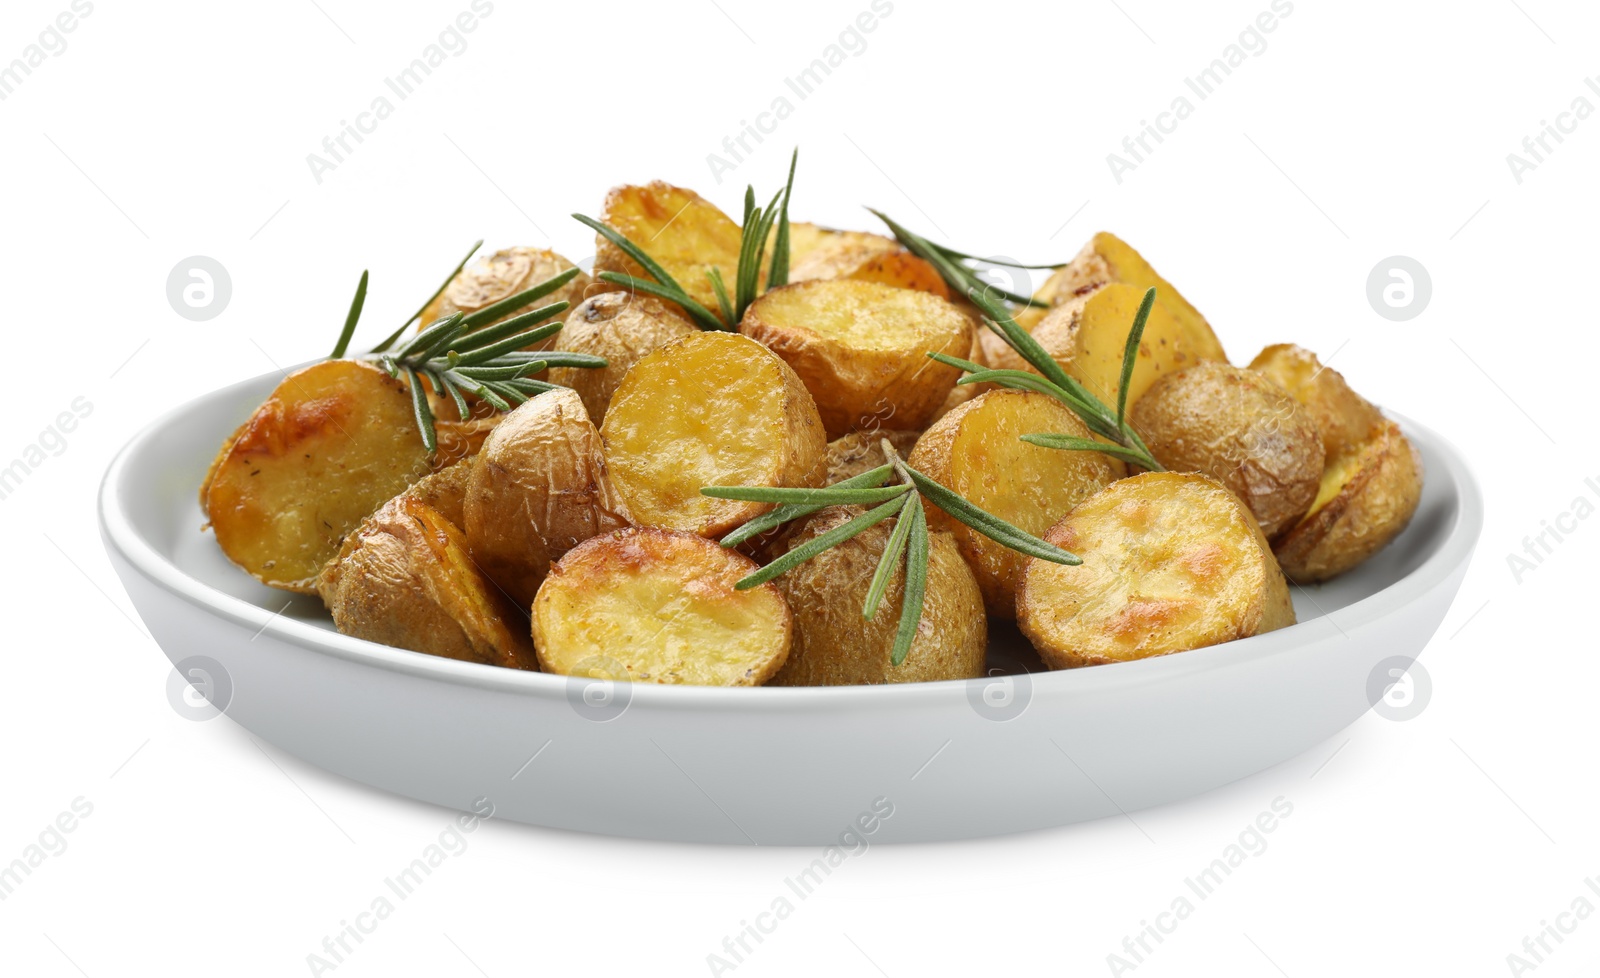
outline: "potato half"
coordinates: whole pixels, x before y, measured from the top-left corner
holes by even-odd
[[[529,607],[552,562],[585,539],[628,525],[611,487],[597,431],[576,392],[562,389],[542,393],[514,409],[488,438],[473,467],[464,504],[465,534],[473,559],[521,608]]]
[[[1315,353],[1292,344],[1278,344],[1264,348],[1251,363],[1249,368],[1262,374],[1308,409],[1323,441],[1328,461],[1340,459],[1356,450],[1367,441],[1369,434],[1385,419],[1376,407],[1352,389],[1340,373],[1322,364]]]
[[[1205,318],[1133,248],[1109,232],[1098,232],[1071,262],[1054,272],[1034,296],[1054,306],[1064,304],[1095,286],[1112,283],[1125,283],[1141,294],[1150,287],[1157,288],[1157,303],[1179,324],[1188,348],[1200,359],[1228,360],[1223,347]],[[1045,310],[1030,307],[1018,315],[1018,321],[1028,320],[1025,329],[1043,319]]]
[[[908,459],[909,464],[982,509],[1034,535],[1041,535],[1080,502],[1126,474],[1122,462],[1097,452],[1066,451],[1035,446],[1019,440],[1022,434],[1057,433],[1091,438],[1091,433],[1071,411],[1050,396],[1030,391],[1002,390],[988,392],[954,409],[925,432]],[[1015,616],[1015,589],[1028,558],[995,542],[929,504],[930,525],[951,532],[977,578],[990,616],[1009,620]]]
[[[1018,592],[1018,624],[1050,667],[1059,668],[1127,661],[1199,648],[1282,628],[1296,621],[1287,584],[1254,517],[1228,488],[1204,475],[1152,471],[1116,482],[1079,505],[1045,535],[1045,539],[1081,557],[1082,566],[1066,566],[1030,558]]]
[[[1308,514],[1274,543],[1280,565],[1291,580],[1301,583],[1322,581],[1353,568],[1393,540],[1408,525],[1420,502],[1424,474],[1419,454],[1394,421],[1381,420],[1360,446],[1330,463],[1323,474],[1319,491]]]
[[[827,438],[814,401],[795,372],[767,348],[747,337],[725,332],[696,332],[641,358],[616,390],[600,430],[614,490],[634,523],[717,537],[772,508],[770,504],[715,499],[700,495],[701,488],[713,485],[791,487],[814,486],[823,474]]]
[[[650,296],[621,292],[606,292],[590,297],[567,314],[561,331],[556,335],[552,350],[592,354],[608,360],[605,368],[552,367],[547,381],[574,389],[582,399],[591,420],[598,425],[603,419],[613,394],[629,370],[641,357],[697,330],[696,326],[678,312],[676,307]]]
[[[418,329],[459,312],[469,314],[528,289],[575,266],[571,261],[551,250],[527,247],[517,247],[496,252],[465,267],[423,313]],[[560,289],[528,306],[501,317],[496,322],[530,311],[534,308],[564,300],[575,306],[581,302],[592,284],[590,277],[582,272]],[[549,348],[554,340],[547,338],[527,347],[535,350]]]
[[[574,548],[552,567],[533,604],[532,636],[542,668],[554,673],[667,684],[749,686],[762,684],[780,668],[790,650],[794,623],[787,603],[771,582],[741,592],[734,584],[759,568],[753,561],[702,537],[638,526],[596,537]]]
[[[928,292],[943,298],[949,298],[948,287],[934,266],[910,252],[892,238],[867,232],[830,230],[807,224],[797,223],[791,225],[791,260],[789,283],[825,279],[851,279]]]
[[[942,404],[961,373],[926,356],[930,351],[965,357],[972,346],[972,322],[947,301],[929,293],[854,280],[836,279],[804,282],[769,291],[750,306],[740,325],[740,332],[768,346],[795,370],[814,397],[830,438],[856,429],[876,427],[921,428]]]
[[[526,619],[473,564],[462,531],[415,495],[405,492],[370,516],[345,540],[336,559],[328,564],[316,584],[339,632],[391,646],[454,659],[522,669],[538,668],[526,630]]]
[[[1225,485],[1247,505],[1269,539],[1305,515],[1317,493],[1325,459],[1321,440],[1310,414],[1283,390],[1258,373],[1215,361],[1206,361],[1158,380],[1136,403],[1128,417],[1161,465],[1171,471],[1205,473]]]
[[[718,310],[717,298],[706,272],[718,268],[731,294],[735,280],[742,239],[742,228],[721,210],[692,191],[655,180],[647,185],[616,186],[607,194],[599,220],[616,230],[656,261],[681,285],[688,295],[712,311]],[[595,278],[607,271],[647,278],[642,269],[606,238],[596,234]],[[597,287],[615,291],[623,287],[600,280]]]
[[[313,593],[316,577],[350,531],[380,505],[434,469],[471,454],[494,422],[438,422],[439,451],[431,456],[421,442],[406,385],[373,365],[347,359],[320,362],[289,375],[224,445],[202,488],[202,506],[223,552],[238,566],[268,585],[300,593]]]
[[[775,580],[794,613],[795,638],[787,660],[772,681],[774,685],[840,685],[893,683],[975,678],[983,675],[987,644],[987,622],[978,583],[949,533],[930,533],[929,568],[922,615],[907,658],[897,667],[890,660],[900,616],[904,591],[904,568],[896,571],[872,620],[863,620],[861,608],[896,521],[891,519],[876,525],[783,574]],[[790,541],[791,548],[839,526],[865,511],[860,507],[832,507],[815,514]]]

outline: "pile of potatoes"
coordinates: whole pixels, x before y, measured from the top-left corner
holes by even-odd
[[[923,260],[887,236],[793,225],[790,284],[763,292],[732,331],[701,331],[676,305],[580,274],[548,300],[572,303],[548,348],[603,356],[604,369],[550,368],[543,379],[562,385],[501,415],[478,402],[465,418],[433,391],[439,450],[422,447],[407,386],[367,360],[328,360],[290,375],[223,446],[201,488],[201,503],[224,554],[267,585],[322,596],[340,632],[419,652],[513,668],[659,683],[715,685],[828,685],[961,679],[984,675],[989,623],[1014,621],[1052,669],[1131,660],[1207,646],[1293,624],[1288,582],[1317,583],[1357,565],[1403,530],[1421,496],[1421,463],[1402,431],[1306,349],[1272,345],[1245,368],[1230,365],[1209,323],[1123,241],[1102,232],[1050,278],[1016,319],[1068,373],[1108,404],[1117,404],[1125,338],[1146,288],[1158,290],[1128,388],[1129,418],[1167,472],[1142,472],[1104,453],[1045,449],[1019,440],[1029,433],[1091,434],[1073,412],[1041,392],[957,384],[961,372],[927,356],[939,352],[996,367],[1031,370]],[[764,585],[736,586],[762,564],[837,527],[863,510],[840,505],[725,547],[720,539],[773,506],[704,496],[703,486],[822,487],[884,464],[893,454],[989,513],[1080,556],[1081,566],[1048,563],[1008,549],[926,503],[931,531],[924,612],[907,659],[890,664],[905,577],[899,569],[871,621],[860,609],[895,522],[885,521]],[[611,190],[600,219],[645,249],[698,300],[715,309],[707,269],[732,279],[740,248],[740,226],[695,193],[660,182]],[[422,321],[478,310],[573,266],[553,251],[517,247],[468,265],[430,306]],[[595,270],[643,274],[621,250],[599,237]]]

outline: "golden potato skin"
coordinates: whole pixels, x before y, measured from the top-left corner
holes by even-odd
[[[613,188],[606,196],[599,220],[622,234],[657,262],[682,286],[689,296],[713,312],[719,308],[714,290],[707,277],[708,270],[718,268],[731,294],[736,275],[743,231],[729,216],[694,192],[658,180],[645,185],[626,185]],[[597,234],[594,270],[598,287],[613,291],[624,288],[597,278],[606,270],[648,279],[643,270],[605,237]]]
[[[640,359],[616,391],[601,428],[604,451],[615,492],[633,523],[717,537],[772,508],[771,504],[715,499],[699,494],[702,487],[713,485],[814,487],[823,474],[827,438],[814,401],[795,372],[767,348],[743,335],[717,331],[693,333]]]
[[[988,392],[954,409],[925,432],[908,459],[910,465],[984,510],[1036,536],[1041,535],[1082,501],[1126,474],[1122,462],[1100,453],[1049,449],[1021,442],[1021,434],[1058,433],[1091,438],[1091,433],[1069,409],[1047,395],[1029,391],[1001,390]],[[930,504],[927,508],[931,527],[949,531],[977,577],[990,618],[1009,620],[1015,616],[1016,588],[1028,558],[986,537]]]
[[[471,263],[458,274],[424,312],[419,323],[419,329],[459,312],[469,314],[534,286],[575,266],[571,261],[551,250],[527,247],[518,247],[499,251]],[[539,307],[564,300],[572,306],[578,305],[590,289],[593,280],[582,272],[560,289],[528,306],[502,317],[496,323]],[[537,350],[549,348],[554,340],[547,338],[531,345],[526,349]]]
[[[1018,591],[1018,624],[1051,668],[1066,668],[1133,660],[1199,648],[1282,628],[1296,621],[1287,584],[1253,515],[1228,488],[1204,475],[1168,472],[1148,472],[1116,482],[1082,503],[1044,535],[1046,540],[1081,557],[1082,566],[1066,566],[1030,558]]]
[[[867,232],[831,230],[794,222],[791,226],[789,283],[825,279],[849,279],[923,291],[948,299],[950,290],[934,266],[905,249],[893,238]]]
[[[1157,381],[1135,404],[1128,417],[1162,467],[1172,471],[1203,473],[1223,483],[1247,505],[1269,539],[1305,515],[1316,496],[1325,461],[1321,439],[1309,413],[1280,388],[1257,373],[1216,361],[1203,362]]]
[[[1157,288],[1157,302],[1178,324],[1187,348],[1198,358],[1223,361],[1228,359],[1214,331],[1203,316],[1133,248],[1109,232],[1098,232],[1071,262],[1055,271],[1033,297],[1055,306],[1063,304],[1099,285],[1122,282],[1142,295],[1149,287]],[[1019,324],[1026,318],[1028,329],[1044,318],[1045,311],[1031,306],[1018,315]]]
[[[1278,344],[1265,348],[1251,363],[1249,368],[1262,374],[1288,393],[1309,410],[1322,438],[1328,461],[1339,459],[1354,451],[1367,441],[1370,432],[1385,419],[1376,407],[1351,389],[1340,373],[1323,365],[1313,352],[1292,344]]]
[[[857,476],[889,462],[882,448],[882,441],[887,439],[902,459],[909,455],[921,435],[921,431],[905,430],[854,431],[828,443],[826,453],[826,473],[822,484],[828,485]]]
[[[417,497],[403,492],[368,518],[345,540],[336,559],[327,564],[316,585],[340,633],[400,648],[455,659],[521,669],[538,668],[526,629],[525,613],[514,607],[472,563],[462,531]]]
[[[553,350],[590,354],[606,358],[608,366],[601,368],[552,367],[548,372],[548,381],[577,391],[593,423],[601,424],[612,397],[628,371],[641,357],[697,330],[695,325],[677,311],[677,307],[650,296],[624,292],[607,292],[591,296],[566,315],[563,328],[554,339]]]
[[[972,322],[949,302],[928,293],[849,279],[833,279],[797,283],[767,292],[749,307],[740,325],[739,332],[766,345],[794,369],[813,396],[831,439],[852,430],[890,425],[900,428],[922,428],[943,403],[961,372],[927,357],[931,351],[962,357],[972,348]]]
[[[1419,504],[1423,482],[1423,469],[1420,456],[1395,422],[1384,419],[1370,433],[1364,444],[1327,466],[1317,498],[1308,515],[1275,543],[1277,557],[1289,579],[1298,583],[1321,582],[1349,570],[1389,543],[1408,525]]]
[[[890,661],[901,612],[904,589],[904,566],[894,574],[873,620],[862,620],[862,607],[874,573],[896,521],[891,518],[801,564],[775,580],[794,613],[795,633],[790,655],[771,683],[790,686],[876,684],[975,678],[984,674],[987,640],[987,621],[978,584],[949,533],[930,534],[929,570],[921,621],[907,657],[898,667]],[[833,507],[817,512],[790,541],[791,548],[843,524],[866,510],[861,507]]]
[[[427,506],[457,528],[465,529],[465,501],[477,455],[471,455],[423,478],[405,489],[402,494]]]
[[[771,582],[743,591],[734,589],[737,581],[758,569],[755,563],[742,555],[698,536],[636,526],[592,538],[570,551],[552,567],[533,604],[532,636],[542,668],[553,673],[666,684],[752,686],[765,682],[782,666],[793,640],[793,619],[786,601]]]
[[[349,360],[331,360],[312,365],[286,377],[247,422],[223,446],[204,487],[203,507],[222,550],[232,562],[268,585],[300,593],[312,593],[318,572],[337,552],[345,535],[370,513],[431,470],[435,460],[425,449],[413,418],[408,387],[373,365]],[[452,433],[460,426],[440,423],[440,448],[454,460],[470,448]]]
[[[473,466],[464,502],[464,530],[470,553],[480,569],[524,609],[530,606],[552,562],[585,539],[628,525],[610,485],[598,431],[590,421],[579,396],[569,389],[541,393],[514,409],[491,434]]]

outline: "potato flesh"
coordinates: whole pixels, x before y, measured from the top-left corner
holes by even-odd
[[[1067,372],[1107,406],[1117,404],[1122,365],[1127,339],[1144,294],[1142,290],[1123,284],[1110,284],[1053,310],[1033,331],[1033,335]],[[1129,384],[1128,403],[1130,407],[1161,377],[1186,369],[1202,359],[1190,345],[1181,323],[1164,307],[1156,305],[1147,321]]]
[[[789,651],[793,628],[790,609],[771,582],[742,592],[734,588],[737,581],[758,569],[754,561],[703,538],[649,528],[633,528],[593,538],[568,553],[552,569],[534,601],[532,633],[542,667],[554,673],[667,684],[738,686],[760,685],[780,667]]]
[[[552,349],[601,356],[607,360],[607,366],[600,368],[551,367],[547,381],[573,389],[579,394],[592,422],[601,424],[615,392],[630,369],[643,356],[697,330],[694,325],[666,303],[649,296],[622,292],[608,292],[590,297],[566,315],[563,328],[556,336]]]
[[[827,440],[814,403],[795,373],[781,360],[754,340],[724,332],[697,332],[640,359],[617,390],[600,431],[614,488],[634,523],[716,537],[769,510],[772,505],[708,498],[699,489],[712,485],[797,487],[814,485],[821,476]]]
[[[1162,466],[1171,471],[1204,473],[1219,481],[1240,497],[1257,519],[1269,539],[1305,515],[1316,495],[1325,460],[1320,437],[1309,413],[1286,393],[1259,374],[1216,361],[1205,361],[1156,382],[1136,403],[1128,418]]]
[[[611,487],[597,432],[575,391],[558,390],[541,393],[513,410],[491,435],[475,463],[464,502],[465,534],[471,554],[480,569],[524,609],[530,606],[550,564],[584,539],[628,525]]]
[[[739,331],[765,344],[792,367],[814,397],[830,437],[837,437],[853,429],[892,426],[919,429],[942,404],[961,372],[927,357],[931,351],[962,357],[971,349],[972,323],[951,304],[927,293],[854,280],[823,280],[794,284],[765,294],[748,309]]]
[[[211,474],[203,502],[219,545],[229,559],[267,585],[309,594],[323,565],[338,552],[342,539],[366,516],[432,469],[432,461],[417,431],[407,387],[374,366],[355,361],[337,360],[320,362],[288,376],[228,443]]]
[[[1081,566],[1066,566],[1031,558],[1018,595],[1018,623],[1050,667],[1059,668],[1132,660],[1183,651],[1255,635],[1295,623],[1286,583],[1253,517],[1229,490],[1204,475],[1147,472],[1118,482],[1082,503],[1045,535],[1045,539],[1080,556]]]
[[[1072,412],[1049,396],[1031,391],[1001,390],[986,393],[953,410],[922,435],[908,462],[916,468],[984,510],[1034,535],[1041,535],[1079,503],[1126,473],[1121,462],[1099,453],[1049,449],[1021,442],[1021,434],[1057,433],[1089,438],[1092,434]],[[931,525],[950,531],[977,576],[990,616],[1009,620],[1015,616],[1015,591],[1028,558],[992,540],[930,505],[928,509]]]
[[[1313,352],[1291,344],[1278,344],[1266,348],[1250,363],[1250,369],[1257,371],[1288,393],[1309,410],[1322,438],[1328,460],[1332,462],[1359,450],[1368,439],[1369,435],[1384,419],[1376,407],[1352,389],[1339,372],[1323,365]]]
[[[419,324],[419,330],[458,312],[470,314],[536,285],[575,266],[571,261],[551,250],[525,247],[500,250],[465,267],[424,312]],[[526,306],[493,321],[500,322],[542,306],[565,300],[572,306],[578,305],[593,285],[587,274],[581,272],[562,288]],[[549,349],[554,340],[547,338],[526,347],[531,350]]]
[[[978,584],[949,533],[935,533],[930,536],[929,570],[922,614],[909,653],[898,667],[890,659],[900,619],[904,590],[904,559],[892,577],[873,619],[863,621],[862,608],[874,573],[897,521],[888,519],[781,575],[776,582],[795,613],[795,638],[787,660],[772,681],[774,685],[841,685],[893,683],[975,678],[983,675],[987,645],[987,625]],[[790,542],[792,548],[834,528],[866,511],[860,507],[834,507],[818,512]]]
[[[367,519],[347,538],[336,560],[330,562],[318,581],[318,589],[341,633],[395,647],[461,660],[524,669],[537,668],[530,641],[526,636],[526,619],[472,563],[462,531],[417,496],[404,492]]]
[[[715,292],[707,277],[708,270],[718,269],[731,295],[734,286],[743,231],[729,216],[694,192],[656,180],[646,185],[625,185],[609,191],[599,220],[622,234],[664,268],[691,297],[711,311],[719,309]],[[595,275],[608,271],[649,279],[641,267],[607,239],[596,234]],[[599,285],[613,291],[624,287],[601,280]]]

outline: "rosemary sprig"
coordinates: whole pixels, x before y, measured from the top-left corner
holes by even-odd
[[[373,348],[372,352],[381,353],[390,349],[413,323],[418,321],[426,310],[460,273],[467,263],[484,243],[480,238],[469,250],[453,270],[402,326],[379,344]]]
[[[902,245],[937,268],[948,285],[959,295],[967,296],[975,289],[1001,297],[1012,303],[1040,308],[1049,308],[1048,303],[1030,296],[1022,296],[997,287],[981,278],[975,269],[965,263],[969,261],[1027,269],[1058,269],[1059,264],[1030,265],[998,259],[984,259],[937,244],[911,232],[876,209],[868,208],[870,212],[884,222]]]
[[[874,619],[894,572],[904,557],[905,583],[901,613],[891,654],[892,665],[902,665],[916,636],[925,601],[930,544],[924,498],[955,519],[1010,548],[1041,559],[1069,565],[1082,563],[1079,558],[986,512],[902,461],[887,439],[881,444],[889,463],[824,488],[704,487],[700,493],[715,498],[780,503],[777,508],[745,524],[720,540],[728,548],[831,505],[878,503],[875,507],[793,549],[735,584],[741,590],[763,584],[893,516],[898,519],[871,581],[862,610],[864,620]],[[897,485],[883,486],[890,476],[899,476]]]
[[[329,359],[338,359],[343,357],[347,349],[362,311],[367,293],[369,277],[368,271],[364,269],[355,293],[343,328]]]
[[[1126,420],[1127,392],[1144,330],[1155,301],[1155,288],[1146,291],[1125,343],[1117,405],[1114,411],[1062,368],[1035,338],[1017,324],[1007,307],[990,296],[990,291],[1020,303],[1021,299],[990,287],[973,277],[972,270],[946,254],[956,254],[929,242],[874,210],[909,250],[932,262],[950,287],[961,290],[986,317],[986,324],[1039,373],[1014,370],[986,369],[980,365],[940,353],[928,353],[931,358],[967,372],[958,384],[989,383],[1048,394],[1073,411],[1092,432],[1111,443],[1062,434],[1031,434],[1022,436],[1023,441],[1049,448],[1097,451],[1128,461],[1152,471],[1164,471],[1139,434]]]
[[[599,233],[642,268],[649,279],[607,270],[598,274],[599,279],[679,304],[701,330],[735,331],[748,308],[761,293],[761,273],[768,240],[776,223],[767,289],[787,284],[790,265],[790,226],[788,211],[797,159],[797,148],[793,154],[787,184],[764,208],[756,206],[753,187],[747,187],[744,203],[740,248],[731,297],[721,268],[713,267],[705,272],[720,308],[715,312],[688,294],[685,288],[642,248],[615,229],[588,216],[576,213],[570,216]]]

